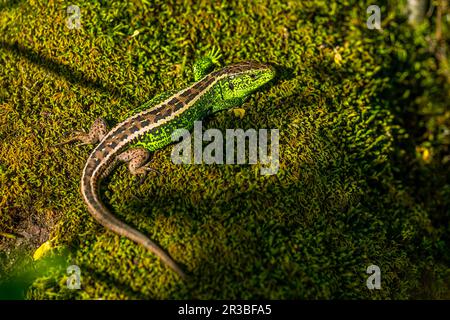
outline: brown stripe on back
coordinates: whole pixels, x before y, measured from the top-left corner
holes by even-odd
[[[200,91],[203,90],[204,87],[205,89],[204,84],[205,81],[200,81],[192,88]]]
[[[207,87],[214,82],[216,77],[211,76],[210,78],[205,81],[205,87]]]
[[[115,141],[113,141],[109,143],[108,146],[112,149],[113,149],[117,146],[117,142]],[[136,123],[137,126],[139,124],[140,126],[140,123]]]
[[[142,129],[142,122],[143,120],[138,121],[136,118],[135,123],[135,125],[139,130]]]
[[[86,188],[90,188],[91,179],[92,173],[93,175],[93,170],[91,170],[87,169],[83,178],[83,183],[85,187]],[[90,192],[88,192],[84,194],[91,196],[87,199],[91,201],[93,200],[92,195],[91,197],[92,193]]]
[[[186,97],[184,96],[179,95],[178,98],[178,99],[181,103],[186,104]]]
[[[84,183],[87,187],[90,183],[90,180],[96,167],[99,162],[100,161],[91,157],[87,160],[87,162],[84,174]]]
[[[155,122],[156,118],[156,115],[148,113],[143,115],[144,116],[144,120],[142,120],[141,124],[144,128],[145,127]]]
[[[129,134],[127,130],[124,131],[119,134],[114,136],[113,139],[118,141],[122,141],[128,138]]]
[[[168,103],[170,105],[175,105],[179,101],[176,96],[174,98],[173,96],[173,100],[172,98]]]
[[[162,109],[166,107],[166,105],[162,105],[161,108],[157,109],[154,109],[149,111],[144,114],[148,115],[152,115],[156,116]]]
[[[184,92],[179,95],[179,97],[187,97],[190,93],[190,88],[189,90],[185,90]]]
[[[168,116],[174,113],[175,106],[169,105],[165,111],[165,115]]]
[[[93,154],[94,159],[103,160],[105,156],[106,153],[107,155],[107,152],[99,150],[100,149],[97,149],[94,154],[94,156]]]
[[[134,125],[129,128],[129,133],[132,134],[138,131],[139,131],[139,129],[137,125],[136,124],[135,122]]]
[[[184,103],[180,101],[181,102],[179,102],[174,106],[175,108],[174,110],[175,112],[181,109],[185,105]]]
[[[140,129],[154,123],[156,115],[157,112],[153,111],[149,111],[145,113],[144,113],[137,118],[136,117],[136,121],[135,125],[139,127]]]
[[[177,106],[180,102],[180,100],[176,97],[175,97],[171,100],[170,100],[168,104],[172,106]]]
[[[197,87],[196,85],[196,89],[199,91],[202,91],[206,89],[208,85],[207,84],[206,82],[201,82]]]
[[[186,98],[185,103],[185,104],[189,104],[192,100],[194,100],[196,96],[198,96],[199,93],[194,93],[196,92],[192,93]]]
[[[158,121],[162,119],[171,115],[175,110],[175,106],[173,105],[168,104],[162,109],[161,109],[155,117],[155,121]]]
[[[180,95],[183,97],[185,97],[189,98],[189,97],[198,95],[200,92],[200,91],[194,88],[192,88],[187,90]]]

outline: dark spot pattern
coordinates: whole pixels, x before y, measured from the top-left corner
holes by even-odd
[[[94,155],[96,163],[97,161],[98,160],[102,160],[104,158],[105,154],[104,152],[100,151],[102,149],[95,151]]]
[[[176,104],[175,107],[175,112],[182,108],[184,105],[182,102],[180,102]]]
[[[137,126],[132,126],[129,130],[130,133],[132,134],[140,130],[139,129]]]
[[[117,142],[113,141],[109,143],[109,147],[113,149],[117,146]]]
[[[117,129],[114,133],[115,134],[120,134],[125,131],[125,126],[122,126],[118,128]]]
[[[190,90],[187,90],[185,91],[181,94],[179,95],[182,97],[186,97],[190,94]]]
[[[97,150],[101,150],[105,149],[106,145],[106,144],[107,143],[103,142],[97,146],[96,149]]]
[[[156,115],[155,120],[157,122],[158,122],[162,119],[166,117],[164,115],[159,113],[159,114]]]
[[[177,103],[179,100],[178,101],[177,97],[175,97],[167,103],[170,105],[173,105]]]
[[[166,107],[166,105],[163,105],[161,108],[155,109],[148,112],[146,112],[146,114],[151,115],[155,115],[159,114],[159,113],[161,109]]]

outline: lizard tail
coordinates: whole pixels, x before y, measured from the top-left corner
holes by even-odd
[[[92,216],[101,224],[106,228],[141,245],[161,259],[164,263],[176,272],[183,280],[187,280],[187,276],[174,260],[161,248],[155,243],[142,233],[121,221],[112,214],[99,199],[98,194],[98,185],[95,183],[90,183],[82,186],[82,191],[83,197]]]

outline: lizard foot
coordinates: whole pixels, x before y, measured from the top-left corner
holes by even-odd
[[[76,141],[80,141],[82,142],[76,145],[79,146],[90,144],[95,144],[102,140],[105,135],[107,134],[108,130],[106,122],[103,118],[99,118],[94,121],[88,133],[81,131],[74,131],[71,138],[69,140],[59,143],[53,146],[59,146],[67,144]]]
[[[117,159],[128,163],[128,168],[131,174],[137,177],[140,177],[140,184],[142,184],[147,176],[148,172],[152,171],[160,174],[160,172],[153,168],[149,166],[149,163],[147,163],[150,157],[150,154],[148,150],[142,147],[137,148],[129,149],[120,154]]]

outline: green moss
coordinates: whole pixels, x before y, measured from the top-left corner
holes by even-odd
[[[52,215],[59,219],[52,231],[59,245],[71,251],[59,268],[38,275],[28,292],[27,298],[125,299],[130,298],[280,298],[448,298],[450,257],[446,249],[449,244],[449,185],[444,176],[449,172],[444,162],[449,140],[421,135],[425,127],[438,134],[448,124],[449,112],[423,118],[423,109],[445,110],[448,90],[444,67],[428,50],[426,29],[411,31],[400,5],[382,8],[384,31],[366,29],[366,5],[357,1],[286,1],[233,1],[196,3],[80,1],[82,30],[71,30],[66,27],[66,4],[62,2],[3,2],[0,11],[0,232],[15,233],[18,217]],[[154,256],[138,246],[103,229],[89,215],[78,192],[80,173],[91,147],[52,147],[73,130],[86,129],[100,115],[113,124],[130,110],[159,93],[185,86],[193,76],[190,63],[213,47],[221,48],[223,64],[252,59],[277,65],[279,80],[270,88],[256,94],[245,104],[246,114],[243,120],[226,111],[204,123],[204,128],[280,128],[280,170],[276,176],[260,176],[258,166],[173,165],[170,159],[170,147],[155,153],[152,164],[162,175],[151,174],[143,185],[138,185],[121,166],[103,186],[104,200],[116,215],[154,239],[191,273],[191,280],[184,284]],[[75,263],[82,271],[82,290],[72,292],[65,287],[65,268]],[[382,290],[371,291],[366,288],[366,268],[373,263],[382,268]],[[431,162],[416,154],[416,147],[426,147],[434,153]],[[2,262],[4,279],[14,268]]]

